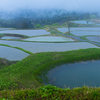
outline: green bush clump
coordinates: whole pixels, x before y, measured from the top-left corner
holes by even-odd
[[[66,89],[68,88],[64,89],[62,89],[55,86],[47,85],[48,86],[43,86],[37,89],[29,89],[13,90],[12,91],[8,90],[0,91],[0,97],[1,97],[5,100],[99,100],[100,98],[100,88],[85,87],[85,86],[78,88],[68,89],[70,88]]]

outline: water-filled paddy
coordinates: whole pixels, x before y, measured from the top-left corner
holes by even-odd
[[[100,36],[90,36],[86,37],[87,39],[91,41],[100,42]]]
[[[71,22],[79,24],[87,24],[87,21],[71,21]],[[94,23],[89,21],[88,24],[94,24]]]
[[[100,31],[71,31],[72,34],[78,36],[91,35],[100,35]]]
[[[33,36],[44,35],[50,34],[52,33],[45,31],[47,30],[42,29],[40,30],[10,30],[0,31],[0,33],[6,33],[13,34],[17,34],[29,36]]]
[[[0,56],[1,58],[5,58],[11,61],[18,61],[23,59],[29,55],[29,54],[26,53],[22,51],[17,49],[4,46],[0,46]]]
[[[65,64],[58,66],[50,71],[48,73],[48,77],[50,81],[50,84],[63,88],[64,88],[64,86],[72,88],[77,87],[81,87],[85,85],[87,86],[91,86],[96,87],[94,86],[100,87],[100,60],[96,61],[90,61],[77,63],[69,64]]]
[[[24,39],[22,40],[31,41],[39,41],[42,42],[40,41],[53,42],[62,42],[71,41],[75,41],[73,39],[64,37],[51,36],[43,36],[41,37],[35,37]]]
[[[84,42],[80,42],[66,43],[41,43],[31,42],[27,42],[13,41],[0,40],[0,44],[5,44],[13,46],[22,48],[26,50],[34,53],[41,52],[52,52],[57,51],[58,52],[63,51],[76,50],[80,49],[93,48],[99,48],[99,47],[94,45],[90,43]]]
[[[71,26],[70,31],[100,31],[100,28],[96,27],[72,27]],[[64,33],[68,31],[68,28],[58,28],[56,29]]]
[[[58,31],[59,29],[59,31],[64,33],[68,31],[68,28],[57,28]]]
[[[13,28],[0,28],[0,31],[5,30],[11,30]]]
[[[22,39],[20,37],[16,37],[10,36],[4,36],[0,39]]]

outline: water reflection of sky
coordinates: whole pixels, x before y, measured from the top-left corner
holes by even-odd
[[[100,78],[99,80],[100,76],[100,60],[96,61],[90,61],[78,63],[70,64],[64,64],[55,68],[50,71],[49,70],[48,77],[51,81],[49,82],[53,85],[55,85],[59,87],[64,88],[64,86],[72,88],[76,87],[80,87],[84,85],[88,86],[92,86],[95,87],[95,86],[99,87],[100,85]]]
[[[82,42],[68,43],[41,43],[31,42],[27,42],[13,41],[0,40],[0,44],[5,44],[10,45],[15,47],[19,47],[31,52],[35,53],[40,52],[52,52],[57,51],[58,52],[63,51],[76,50],[80,49],[93,48],[100,48],[92,44],[86,42]]]
[[[79,24],[87,24],[87,21],[71,21],[71,22]],[[92,22],[88,21],[88,24],[95,24]]]
[[[91,41],[100,42],[100,36],[90,36],[86,37],[87,39]]]
[[[44,36],[40,37],[36,37],[24,39],[24,40],[29,41],[43,41],[52,42],[56,42],[61,41],[59,42],[70,41],[75,41],[73,39],[65,37],[61,37],[53,36]]]
[[[0,39],[22,39],[19,37],[15,37],[5,36]]]
[[[96,27],[72,27],[71,26],[70,31],[100,31],[100,28]],[[68,28],[58,28],[56,29],[64,33],[68,31]]]
[[[71,33],[77,36],[81,36],[90,35],[100,35],[100,31],[72,31]]]
[[[50,34],[52,33],[45,31],[47,30],[41,29],[39,30],[10,30],[0,31],[0,33],[8,33],[12,34],[10,33],[14,34],[18,34],[30,36],[45,35]]]
[[[8,47],[4,46],[0,46],[0,56],[1,58],[5,58],[11,61],[18,61],[23,59],[29,55],[29,54],[26,53],[18,49]]]

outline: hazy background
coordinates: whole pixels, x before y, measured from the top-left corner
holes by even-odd
[[[24,9],[24,8],[29,9],[64,9],[68,11],[74,10],[75,11],[89,11],[89,12],[93,11],[91,12],[95,11],[99,12],[100,4],[100,0],[0,0],[0,9],[1,11],[4,10],[8,11],[9,10]]]

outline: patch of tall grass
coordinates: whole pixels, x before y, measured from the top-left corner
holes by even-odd
[[[76,88],[70,89],[71,88],[63,89],[59,88],[55,86],[47,85],[48,86],[43,86],[37,89],[29,89],[13,90],[9,91],[11,90],[5,90],[0,92],[0,96],[2,99],[0,100],[99,100],[100,98],[100,88],[95,88],[89,87],[91,88],[87,87],[84,86],[80,88]]]

